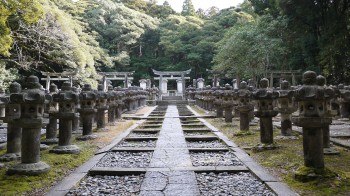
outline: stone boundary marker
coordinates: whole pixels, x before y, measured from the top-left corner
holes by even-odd
[[[255,176],[269,187],[272,191],[278,195],[289,196],[293,196],[298,195],[298,194],[287,186],[287,185],[276,178],[274,176],[270,175],[268,171],[260,165],[254,160],[244,151],[238,147],[235,143],[230,140],[222,133],[216,128],[209,123],[204,119],[202,118],[198,118],[200,121],[213,131],[214,135],[215,134],[231,148],[234,152],[233,152],[237,157]],[[194,116],[200,116],[197,112],[192,109],[191,107],[187,106],[188,109],[196,115]]]
[[[52,188],[49,192],[44,195],[49,196],[57,196],[66,195],[70,189],[78,184],[89,172],[100,160],[106,153],[116,145],[129,134],[134,129],[146,121],[141,119],[122,133],[110,143],[110,144],[99,150],[94,154],[97,154],[85,163],[74,170],[69,176],[65,177],[62,181]],[[153,107],[149,112],[145,113],[143,117],[147,117],[156,107]]]

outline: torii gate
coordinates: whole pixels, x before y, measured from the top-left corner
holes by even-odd
[[[185,75],[188,75],[191,71],[191,69],[190,69],[186,71],[159,71],[152,69],[154,74],[157,75],[159,75],[159,78],[156,77],[153,79],[158,80],[159,80],[159,86],[160,94],[159,98],[161,101],[163,93],[162,83],[163,85],[163,80],[181,80],[182,82],[182,96],[184,100],[185,98],[185,93],[184,93],[186,90],[185,81],[186,79],[190,79],[189,77],[185,77]]]
[[[73,81],[73,77],[77,74],[76,70],[75,72],[71,72],[65,71],[61,73],[43,72],[40,73],[44,76],[46,76],[46,78],[42,78],[40,79],[46,81],[46,90],[49,91],[50,83],[52,81],[69,81],[72,87]],[[53,77],[58,77],[56,78],[51,78]]]
[[[124,81],[124,88],[128,88],[128,81],[131,80],[131,81],[135,78],[131,77],[128,77],[133,75],[135,71],[131,71],[133,72],[100,72],[99,74],[103,76],[103,80],[104,90],[108,89],[107,88],[107,81],[117,80],[120,81]]]

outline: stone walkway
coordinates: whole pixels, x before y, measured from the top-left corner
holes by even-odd
[[[191,109],[183,106],[177,107],[172,105],[167,108],[165,116],[155,118],[154,115],[163,113],[164,107],[153,111],[151,117],[146,120],[142,120],[116,138],[111,144],[100,150],[98,154],[76,170],[50,191],[47,195],[94,195],[101,195],[110,194],[115,195],[168,196],[231,195],[267,195],[297,195],[293,190],[268,173],[266,169],[257,164],[253,159],[217,129],[201,118],[192,110],[195,116],[187,117],[180,116],[180,114],[189,114]],[[148,139],[158,139],[153,147],[141,147],[132,142],[130,135],[140,132],[146,133],[150,131],[150,127],[157,127],[152,130],[158,133],[157,138],[153,136]],[[134,145],[126,148],[116,147],[127,140]],[[128,156],[133,153],[138,153],[137,157]],[[188,137],[188,133],[199,133],[192,135]],[[136,140],[144,141],[147,137]],[[209,135],[201,134],[209,131]]]
[[[169,106],[166,113],[162,128],[159,135],[157,145],[155,150],[149,167],[154,169],[157,171],[151,171],[147,172],[141,187],[141,196],[161,196],[165,194],[169,196],[190,195],[200,195],[194,171],[176,171],[182,168],[188,167],[192,167],[192,165],[189,153],[179,118],[173,118],[179,116],[176,106]]]

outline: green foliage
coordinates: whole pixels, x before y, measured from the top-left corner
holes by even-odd
[[[85,18],[89,24],[91,29],[99,34],[98,39],[101,45],[109,50],[109,54],[111,55],[117,66],[125,67],[129,65],[129,51],[134,47],[138,47],[140,38],[145,32],[145,31],[155,29],[158,24],[158,20],[146,15],[126,7],[120,3],[115,3],[108,0],[104,0],[106,1],[101,1],[99,6],[91,10],[87,11]]]
[[[8,23],[13,23],[13,20],[20,21],[26,24],[33,24],[37,22],[41,18],[43,13],[42,8],[38,1],[39,0],[1,0],[0,3],[0,55],[9,56],[10,54],[9,50],[11,49],[12,40],[11,35],[11,28]]]
[[[17,70],[13,68],[6,68],[5,63],[1,62],[0,63],[0,89],[7,89],[9,85],[10,85],[12,81],[16,80],[18,77],[18,70]]]
[[[218,54],[215,56],[214,61],[216,64],[215,69],[227,73],[232,76],[238,76],[241,78],[251,78],[266,73],[267,70],[273,68],[283,69],[284,61],[284,56],[286,55],[287,51],[279,32],[282,30],[284,21],[283,19],[274,19],[270,16],[263,16],[252,22],[234,26],[218,44],[219,46]]]
[[[186,16],[196,16],[196,12],[193,4],[191,0],[184,0],[183,5],[183,6],[182,10],[181,15]]]

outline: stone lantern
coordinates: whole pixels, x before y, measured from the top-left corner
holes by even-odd
[[[232,123],[233,113],[232,115],[234,104],[235,106],[236,98],[236,93],[233,91],[232,86],[231,86],[228,84],[225,85],[225,90],[223,91],[222,102],[222,107],[224,108],[225,112],[225,122],[228,123]]]
[[[260,88],[256,90],[253,94],[253,99],[257,100],[257,109],[254,113],[256,117],[260,118],[260,141],[262,144],[261,148],[268,148],[266,149],[274,148],[273,143],[273,130],[272,117],[276,116],[278,113],[278,111],[274,110],[274,106],[273,102],[277,99],[279,95],[278,92],[271,90],[273,89],[268,89],[268,85],[269,83],[268,79],[264,78],[260,80]]]
[[[254,106],[252,104],[251,95],[252,97],[252,92],[248,90],[247,82],[243,81],[240,84],[239,90],[238,90],[237,94],[237,98],[238,104],[236,108],[239,111],[240,115],[240,131],[247,132],[249,131],[249,121],[250,123],[249,113],[254,110]]]
[[[212,111],[213,109],[214,96],[212,95],[213,91],[211,87],[209,86],[207,86],[204,92],[204,99],[205,105],[205,109],[209,111]]]
[[[111,85],[108,86],[108,91],[107,93],[108,97],[107,101],[108,109],[108,123],[111,125],[115,125],[115,119],[116,113],[115,115],[116,109],[117,105],[118,107],[117,100],[117,94],[114,90],[113,86]]]
[[[216,118],[222,118],[223,116],[223,110],[224,110],[222,105],[223,99],[222,101],[223,94],[224,92],[222,91],[224,90],[219,87],[217,87],[217,88],[213,93],[213,94],[215,98],[214,102],[214,106],[216,109]]]
[[[339,96],[338,100],[340,105],[340,114],[341,118],[349,118],[350,110],[350,90],[345,88],[346,87],[342,84],[339,84],[338,87],[339,92]]]
[[[80,149],[75,145],[71,145],[72,129],[72,123],[73,119],[77,116],[76,111],[76,107],[79,102],[79,94],[72,91],[72,87],[70,86],[70,82],[64,82],[61,92],[57,94],[53,95],[53,101],[59,104],[59,109],[58,113],[55,113],[54,116],[59,119],[59,139],[58,146],[53,147],[50,151],[50,153],[63,154],[80,154]]]
[[[76,114],[73,119],[72,124],[72,133],[80,133],[79,126],[80,128],[79,124],[80,126],[79,118],[80,120],[80,115],[78,111],[80,108],[80,102],[78,98],[78,102],[75,106],[75,112]],[[72,91],[75,93],[79,95],[80,94],[80,90],[76,87],[72,87]]]
[[[282,136],[292,136],[292,122],[291,115],[296,109],[293,102],[293,97],[294,91],[290,89],[289,81],[283,80],[280,85],[279,96],[277,99],[277,110],[281,115],[281,132]]]
[[[43,122],[43,116],[45,104],[45,101],[51,99],[51,96],[45,95],[44,91],[40,90],[41,88],[38,77],[34,76],[30,76],[26,79],[26,83],[25,87],[28,88],[20,93],[11,94],[10,98],[10,102],[16,104],[20,104],[21,110],[21,116],[19,119],[15,119],[16,124],[22,127],[21,154],[21,163],[10,168],[6,173],[11,174],[37,175],[42,173],[46,173],[50,170],[50,166],[45,163],[40,161],[40,145],[41,129]]]
[[[96,92],[97,96],[95,108],[97,109],[96,119],[97,129],[103,130],[107,130],[106,128],[105,115],[105,111],[108,110],[107,100],[108,98],[108,94],[103,90],[103,86],[104,85],[100,84],[98,86],[98,91]]]
[[[116,108],[116,118],[117,120],[121,120],[122,118],[123,108],[125,104],[125,93],[122,88],[117,88],[116,90],[117,94],[117,98],[116,103],[118,104]]]
[[[325,100],[329,99],[334,92],[330,89],[326,89],[317,85],[316,73],[312,71],[308,71],[303,74],[303,86],[296,90],[294,96],[299,105],[299,116],[292,118],[294,124],[303,128],[303,140],[304,162],[304,166],[314,169],[313,173],[321,170],[322,172],[324,168],[323,141],[323,133],[322,128],[331,124],[332,119],[327,113],[327,108]],[[307,177],[307,174],[301,174],[297,173],[295,178]]]
[[[325,155],[335,155],[339,154],[339,151],[335,148],[331,147],[330,140],[330,126],[328,125],[324,125],[326,126],[322,127],[323,137],[323,150]],[[325,103],[326,109],[325,116],[328,117],[332,118],[333,114],[332,113],[331,102],[330,102],[333,97],[334,93],[330,93],[332,94],[325,94]],[[322,90],[322,87],[325,91],[330,92],[335,91],[331,88],[326,86],[326,78],[323,76],[319,75],[316,79],[317,79],[317,84]]]
[[[2,97],[0,98],[1,102],[5,103],[6,105],[5,111],[5,115],[6,116],[1,119],[6,123],[7,123],[7,150],[6,154],[5,154],[0,157],[0,161],[8,161],[19,160],[21,157],[21,145],[22,129],[17,123],[21,116],[21,110],[20,105],[19,103],[15,103],[10,101],[10,96],[6,96],[8,97]],[[10,86],[9,88],[10,94],[19,94],[21,91],[21,86],[18,82],[13,82]]]
[[[83,127],[83,135],[79,137],[76,138],[79,140],[88,140],[95,139],[97,136],[92,133],[92,129],[93,119],[97,111],[95,108],[97,96],[95,92],[92,89],[90,84],[85,84],[79,96],[80,104],[80,109],[78,109],[82,123]]]
[[[58,120],[55,114],[57,114],[58,110],[58,103],[54,101],[52,101],[47,104],[46,103],[47,111],[48,115],[49,113],[49,122],[46,127],[46,139],[40,142],[43,144],[56,144],[58,143],[57,132],[58,128],[57,123],[58,125]],[[58,89],[56,84],[52,83],[51,82],[49,89],[49,95],[52,96],[58,93]]]

